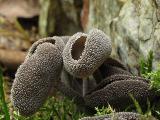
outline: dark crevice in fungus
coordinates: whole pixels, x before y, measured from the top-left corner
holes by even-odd
[[[82,96],[77,92],[68,86],[63,83],[64,82],[58,82],[60,83],[55,86],[58,91],[59,91],[65,96],[71,99],[72,100],[78,105],[84,106],[85,104],[85,102]]]
[[[104,64],[100,67],[99,68],[99,69],[104,79],[105,78],[115,74],[120,74],[131,75],[129,76],[133,75],[129,72],[118,67],[109,65],[108,64]]]
[[[63,68],[61,76],[61,81],[67,86],[71,88],[77,92],[81,95],[82,95],[82,82],[83,82],[81,78],[77,78],[71,75]]]
[[[76,40],[76,42],[72,45],[71,52],[72,57],[74,60],[78,60],[82,54],[85,47],[86,38],[88,38],[86,36],[82,36]]]
[[[119,61],[109,57],[110,58],[107,58],[104,62],[93,74],[93,75],[95,79],[97,84],[98,84],[104,79],[115,74],[122,74],[131,75],[131,73],[127,71],[126,67],[120,62]]]
[[[127,70],[127,67],[122,63],[118,60],[110,57],[108,58],[107,58],[105,62],[102,64],[105,64],[113,66],[120,68],[124,70]]]
[[[118,74],[122,74],[130,76],[131,76],[133,75],[129,72],[118,67],[109,65],[107,64],[102,64],[93,74],[94,78],[95,77],[97,84],[98,84],[104,79],[110,76]]]

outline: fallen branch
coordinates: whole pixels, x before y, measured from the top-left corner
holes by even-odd
[[[12,50],[4,49],[0,49],[0,64],[6,67],[7,67],[7,69],[13,70],[17,70],[18,66],[24,61],[26,54],[25,52]]]

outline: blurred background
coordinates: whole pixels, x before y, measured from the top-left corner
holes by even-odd
[[[55,35],[59,36],[68,35],[72,35],[77,32],[80,31],[88,32],[91,28],[96,28],[100,29],[106,33],[110,37],[112,41],[112,56],[116,58],[121,60],[125,65],[127,65],[130,71],[135,74],[139,74],[139,60],[141,56],[145,57],[149,54],[147,53],[152,50],[154,55],[153,64],[153,69],[157,69],[156,68],[160,59],[160,0],[0,0],[0,65],[3,66],[3,70],[5,81],[5,88],[6,94],[10,94],[10,87],[16,71],[18,66],[22,63],[25,57],[26,53],[31,44],[41,38]]]

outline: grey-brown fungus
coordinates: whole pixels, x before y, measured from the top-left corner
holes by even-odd
[[[99,68],[104,78],[108,77],[112,75],[118,74],[131,75],[129,76],[133,75],[129,72],[120,68],[118,68],[118,67],[105,64],[105,65]]]
[[[103,63],[110,54],[111,52],[111,40],[101,31],[97,29],[93,29],[87,34],[79,32],[70,37],[70,38],[65,47],[63,53],[63,58],[64,66],[67,71],[74,76],[82,78],[88,77],[90,75]]]
[[[89,94],[95,91],[99,90],[103,88],[109,84],[110,84],[116,81],[121,81],[125,80],[123,81],[130,80],[136,80],[144,82],[149,83],[149,80],[146,79],[138,76],[129,75],[125,74],[114,74],[116,75],[112,75],[108,77],[107,77],[100,82],[97,86],[88,92],[88,94]]]
[[[116,59],[110,57],[108,58],[107,58],[103,64],[105,64],[113,66],[120,68],[124,70],[127,70],[126,66],[120,61]]]
[[[113,113],[111,114],[98,116],[92,117],[85,117],[79,120],[157,120],[157,119],[151,116],[145,116],[137,113],[131,112],[116,112],[118,113]]]
[[[85,103],[84,99],[83,99],[82,95],[81,95],[76,91],[70,87],[66,85],[62,82],[58,82],[60,83],[56,85],[58,86],[55,86],[57,90],[63,94],[65,96],[72,100],[73,100],[74,104],[75,102],[76,104],[82,106],[80,107],[84,107]]]
[[[53,37],[51,37],[43,38],[37,41],[33,44],[32,45],[28,52],[28,53],[25,60],[27,60],[31,55],[32,57],[32,55],[36,50],[39,45],[45,43],[50,43],[57,46],[58,50],[59,48],[61,52],[63,51],[65,43],[64,45],[64,43],[62,39],[60,38],[62,37],[55,36]]]
[[[91,92],[84,97],[86,105],[92,108],[99,106],[106,106],[109,104],[115,108],[119,110],[123,110],[127,107],[132,104],[133,106],[133,100],[132,102],[130,95],[128,94],[132,94],[135,99],[142,105],[146,103],[147,99],[151,100],[152,101],[154,96],[153,93],[154,92],[149,89],[149,84],[140,80],[136,80],[129,79],[127,80],[121,80],[112,82],[108,84],[100,89],[94,90],[96,91]]]
[[[104,64],[104,63],[96,70],[97,71],[93,73],[94,78],[96,79],[97,83],[101,82],[102,80],[108,77],[113,75],[122,74],[130,76],[132,76],[130,72],[128,72],[128,71],[116,66],[113,66],[109,64]],[[98,69],[100,73],[101,74],[96,76]],[[98,77],[101,76],[100,78]]]
[[[60,37],[63,41],[65,45],[66,45],[68,41],[71,36],[60,36]]]
[[[21,115],[27,116],[31,115],[37,111],[43,104],[47,98],[49,94],[52,87],[58,82],[60,75],[62,67],[63,60],[62,59],[62,53],[64,46],[64,44],[62,40],[58,37],[51,37],[43,39],[42,39],[33,44],[26,58],[26,59],[19,68],[15,76],[15,79],[12,86],[11,93],[11,100],[13,104],[14,107],[18,110]]]
[[[97,69],[96,70],[93,74],[94,78],[95,79],[97,84],[98,84],[104,79],[107,77],[108,77],[115,74],[122,74],[131,75],[131,74],[123,64],[119,61],[110,57],[106,59],[104,63],[103,61],[103,64]]]

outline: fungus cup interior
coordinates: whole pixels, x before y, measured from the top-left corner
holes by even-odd
[[[85,47],[86,38],[88,37],[84,36],[81,36],[81,37],[76,40],[76,41],[72,46],[71,54],[73,59],[76,60],[78,60],[82,54]]]

